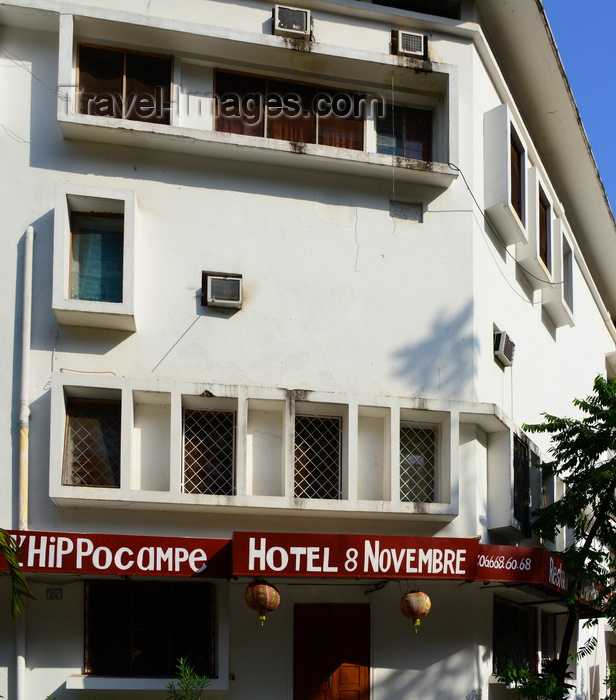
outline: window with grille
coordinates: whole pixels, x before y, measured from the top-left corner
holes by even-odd
[[[514,501],[514,516],[521,525],[524,533],[530,536],[531,532],[530,515],[530,452],[528,444],[516,435],[514,435],[513,453]]]
[[[438,454],[438,431],[437,426],[418,424],[407,424],[400,427],[400,500],[406,502],[412,502],[431,503],[436,501],[436,473]]]
[[[339,499],[341,495],[341,417],[295,416],[295,450],[294,495],[298,498],[329,499]]]
[[[79,85],[81,92],[81,113],[83,114],[154,123],[170,124],[170,93],[172,66],[172,57],[138,53],[120,49],[81,45],[79,49]]]
[[[196,410],[185,409],[184,414],[184,457],[183,492],[190,493],[216,495],[235,495],[235,411]]]
[[[123,299],[123,265],[124,221],[123,216],[72,213],[71,218],[71,258],[70,295],[72,299],[120,303]]]
[[[121,410],[121,401],[98,401],[75,399],[67,399],[67,423],[65,439],[64,470],[63,483],[67,485],[102,487],[120,487]]]
[[[176,665],[179,658],[187,658],[198,674],[215,676],[215,603],[214,586],[206,582],[182,582],[116,581],[91,580],[85,583],[85,649],[84,672],[91,675],[115,676],[172,677],[176,675]]]
[[[509,600],[495,597],[493,605],[493,673],[497,674],[502,672],[507,666],[511,665],[524,668],[534,673],[537,669],[537,619],[536,610],[530,606],[524,606]]]
[[[550,667],[553,661],[557,658],[556,639],[556,614],[541,611],[541,655],[542,673],[549,673],[553,670]]]

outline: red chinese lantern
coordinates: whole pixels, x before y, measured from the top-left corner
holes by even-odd
[[[245,592],[245,600],[248,606],[259,613],[258,618],[262,625],[264,624],[266,617],[265,613],[275,611],[280,603],[280,595],[277,589],[265,580],[260,578],[248,585]]]
[[[403,615],[408,618],[413,619],[415,634],[420,623],[421,618],[427,616],[431,608],[431,602],[429,596],[422,592],[414,591],[403,596],[400,602],[400,608]]]

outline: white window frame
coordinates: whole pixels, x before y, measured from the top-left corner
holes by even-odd
[[[237,403],[236,399],[207,399],[195,402],[194,397],[184,397],[182,409],[182,461],[181,492],[187,494],[193,494],[215,496],[236,496],[237,480],[237,441],[237,422],[238,418]],[[208,413],[216,413],[233,414],[233,424],[231,434],[232,453],[231,478],[231,493],[203,492],[196,490],[187,490],[186,463],[187,452],[186,447],[186,411],[194,411]]]
[[[136,201],[134,191],[74,185],[60,185],[57,190],[55,202],[52,307],[57,320],[62,325],[84,326],[131,331],[136,331],[135,308],[135,237]],[[71,298],[71,257],[72,251],[71,212],[102,214],[122,214],[124,223],[123,241],[122,301],[118,303],[77,299]]]
[[[402,502],[417,503],[435,503],[441,501],[440,496],[442,489],[442,471],[441,467],[442,461],[441,430],[441,426],[438,424],[426,422],[401,420],[400,425],[399,461],[400,477],[400,497]],[[434,494],[432,500],[414,500],[402,499],[403,480],[402,473],[402,433],[404,429],[412,429],[429,431],[433,433],[434,437],[434,449],[432,469],[433,487]]]
[[[502,242],[506,246],[528,242],[528,194],[529,190],[528,175],[528,147],[519,129],[515,125],[509,106],[504,103],[484,114],[484,178],[485,212]],[[511,201],[512,184],[511,179],[511,144],[514,137],[523,149],[522,166],[522,217],[519,216]]]
[[[573,303],[575,288],[575,255],[573,243],[566,224],[561,215],[553,221],[554,230],[553,235],[553,275],[554,285],[542,289],[542,304],[546,312],[556,327],[569,326],[574,326]]]
[[[392,430],[395,430],[395,441],[392,455],[395,460],[392,476],[394,480],[392,484],[392,500],[398,501],[402,507],[425,509],[438,508],[437,504],[448,504],[453,511],[457,513],[458,503],[458,483],[457,464],[452,453],[452,446],[459,442],[459,415],[454,413],[435,411],[425,411],[401,406],[398,421],[392,421]],[[434,500],[429,502],[405,501],[400,499],[402,485],[401,472],[400,446],[401,428],[405,426],[433,429],[436,433],[434,476],[434,483],[435,489]]]
[[[289,165],[297,160],[296,144],[282,140],[218,132],[215,128],[213,112],[212,78],[214,69],[232,70],[236,67],[231,59],[214,61],[210,49],[221,38],[205,34],[202,55],[186,54],[185,34],[181,30],[165,29],[165,53],[173,57],[170,125],[81,114],[79,108],[77,49],[79,42],[93,43],[147,53],[160,48],[160,36],[150,27],[139,26],[116,19],[94,19],[83,29],[72,14],[64,13],[59,17],[59,49],[57,119],[64,138],[117,145],[228,158],[249,162]],[[364,119],[364,151],[311,144],[302,145],[301,153],[312,157],[301,162],[316,170],[363,174],[380,179],[390,179],[392,165],[396,168],[398,180],[434,186],[445,190],[458,176],[447,164],[458,159],[458,141],[449,123],[454,117],[458,78],[457,73],[448,64],[439,64],[438,69],[430,73],[429,81],[421,74],[411,77],[418,83],[393,96],[410,106],[434,108],[432,164],[429,169],[376,153],[376,138],[372,118]],[[347,78],[342,55],[332,55],[332,79],[324,81],[322,86],[344,89]],[[284,63],[278,60],[270,73],[272,78],[284,80],[289,78]],[[395,70],[404,84],[407,79],[406,68],[398,65]],[[296,81],[312,83],[314,77],[297,74]],[[387,92],[371,82],[369,87],[376,93]],[[189,106],[197,109],[197,114],[183,114]],[[268,45],[272,37],[263,36],[263,46]],[[129,41],[119,41],[121,36],[131,36]]]
[[[75,449],[73,438],[75,431],[72,424],[72,416],[70,410],[71,404],[79,405],[79,404],[95,406],[103,410],[107,407],[113,407],[117,412],[119,419],[119,442],[117,446],[118,458],[121,454],[121,423],[122,407],[121,392],[117,390],[108,397],[103,398],[99,396],[80,397],[65,395],[65,409],[67,418],[65,432],[65,443],[62,468],[62,485],[67,486],[79,487],[83,486],[99,488],[120,488],[121,470],[120,464],[117,465],[117,483],[103,483],[89,484],[84,481],[74,481]],[[89,451],[93,453],[92,439],[93,431],[89,431],[87,442]],[[94,468],[92,456],[87,458],[86,474]]]
[[[553,284],[555,224],[555,208],[554,199],[546,182],[539,171],[538,166],[532,166],[528,172],[528,242],[516,244],[516,258],[532,289],[537,290]],[[540,250],[540,198],[542,194],[548,204],[548,265],[541,259]]]
[[[229,689],[229,639],[230,617],[230,584],[224,580],[211,580],[215,588],[215,643],[217,663],[217,678],[211,679],[208,689],[214,691]],[[70,690],[126,690],[161,691],[166,689],[167,685],[171,679],[167,678],[93,676],[81,674],[73,674],[66,679],[66,688]]]

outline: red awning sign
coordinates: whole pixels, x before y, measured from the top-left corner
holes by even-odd
[[[544,585],[561,592],[566,592],[568,584],[568,575],[565,571],[564,563],[560,558],[546,550],[536,547],[516,547],[504,545],[479,545],[476,578],[480,581],[512,582]]]
[[[218,539],[24,531],[9,531],[22,549],[21,566],[24,572],[60,573],[67,574],[224,578],[235,576],[258,576],[470,580],[538,585],[563,593],[567,590],[568,578],[561,559],[542,548],[493,545],[479,545],[476,538],[405,537],[365,535],[243,532],[234,533],[233,540]],[[6,562],[0,557],[0,570],[6,570]]]
[[[230,540],[217,539],[157,537],[123,535],[9,531],[22,550],[21,567],[27,572],[99,574],[110,575],[196,577],[228,577],[230,573]],[[0,569],[4,568],[0,560]]]
[[[372,578],[474,579],[476,567],[478,542],[476,538],[424,538],[381,536],[273,533],[255,533],[235,532],[233,538],[233,574],[239,576],[272,575],[280,576]]]

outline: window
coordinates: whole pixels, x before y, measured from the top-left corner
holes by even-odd
[[[510,175],[511,203],[521,222],[524,222],[523,206],[524,188],[524,149],[515,131],[511,127],[510,142],[510,163],[511,171]]]
[[[341,421],[340,417],[296,416],[295,423],[295,449],[294,496],[298,498],[338,499],[341,495]]]
[[[408,424],[400,426],[400,500],[406,502],[432,503],[436,501],[436,473],[438,434],[436,426],[421,424]]]
[[[216,92],[218,100],[217,119],[217,131],[262,137],[300,143],[313,143],[341,148],[363,150],[364,103],[360,94],[325,89],[310,85],[281,81],[267,78],[229,73],[218,71],[216,75]]]
[[[400,9],[408,11],[421,13],[453,19],[460,19],[460,0],[371,0],[375,4]]]
[[[535,192],[529,179],[528,154],[520,130],[515,126],[514,117],[506,102],[491,109],[484,114],[484,179],[485,209],[492,228],[505,246],[516,244],[526,245],[529,241],[528,220],[534,223],[534,217],[527,214],[528,206],[535,201],[529,201],[528,192]]]
[[[85,673],[106,676],[174,677],[176,673],[177,659],[186,657],[198,674],[215,675],[215,648],[214,639],[215,617],[215,602],[214,587],[210,583],[115,581],[92,580],[86,582]]]
[[[538,242],[539,248],[539,256],[548,270],[551,270],[551,209],[550,204],[541,186],[539,189],[539,238]]]
[[[509,600],[495,597],[493,605],[493,673],[500,673],[509,665],[521,667],[535,673],[537,669],[537,621],[536,610],[529,606],[524,606]]]
[[[513,510],[514,517],[521,524],[524,534],[531,535],[530,519],[530,452],[528,444],[516,435],[513,435],[513,474],[514,506]]]
[[[235,490],[234,474],[235,454],[235,411],[213,411],[184,409],[184,461],[183,490],[187,493],[234,496]]]
[[[548,673],[552,672],[551,667],[552,663],[557,659],[556,634],[556,614],[541,611],[541,669],[542,673]]]
[[[70,298],[75,299],[121,303],[123,298],[123,271],[124,223],[123,216],[71,213],[71,249]]]
[[[64,465],[63,481],[65,485],[118,488],[120,484],[121,409],[120,401],[110,400],[98,401],[69,398],[67,402],[67,422],[65,438]]]
[[[379,115],[376,121],[377,143],[377,153],[427,161],[432,161],[432,112],[428,110],[397,105],[393,106],[387,105],[383,115]]]
[[[60,324],[136,331],[135,308],[135,292],[136,217],[137,205],[135,192],[93,186],[59,185],[57,189],[54,218],[53,273],[52,307],[57,320]]]
[[[573,311],[573,271],[574,255],[571,247],[565,236],[562,237],[562,245],[563,249],[562,253],[563,257],[562,263],[563,267],[563,297],[570,311]]]
[[[81,45],[79,49],[79,84],[81,92],[81,114],[164,124],[170,124],[170,95],[172,60],[170,56],[160,56],[115,49]]]
[[[552,241],[554,245],[549,259],[551,263],[550,273],[552,284],[544,286],[542,290],[542,301],[543,309],[547,314],[556,328],[567,325],[574,326],[573,312],[574,308],[574,254],[569,235],[567,224],[561,217],[552,218],[551,225],[551,235],[548,239],[548,246]]]

